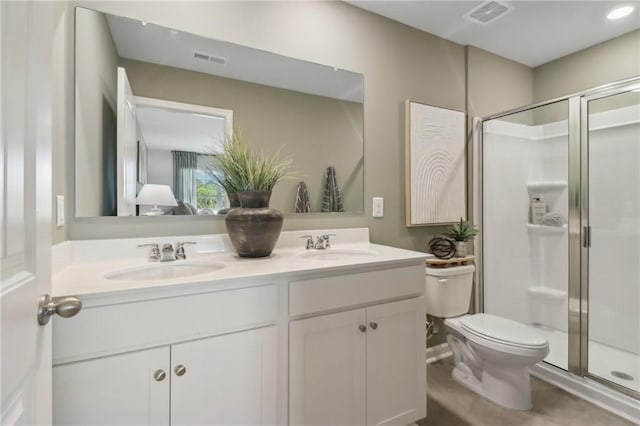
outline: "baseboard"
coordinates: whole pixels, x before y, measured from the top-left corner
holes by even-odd
[[[426,363],[432,363],[447,357],[451,355],[451,350],[450,352],[447,342],[431,347],[426,348]]]

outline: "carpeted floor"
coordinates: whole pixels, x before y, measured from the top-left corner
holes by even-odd
[[[628,426],[634,424],[619,417],[588,402],[574,396],[552,385],[532,377],[532,388],[533,410],[525,412],[503,408],[483,398],[454,381],[451,375],[453,360],[449,358],[427,365],[427,418],[420,422],[418,426],[570,426]]]

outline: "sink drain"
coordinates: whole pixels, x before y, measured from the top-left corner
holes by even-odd
[[[619,371],[611,371],[610,374],[615,377],[624,380],[633,381],[634,379],[634,377],[626,373]]]

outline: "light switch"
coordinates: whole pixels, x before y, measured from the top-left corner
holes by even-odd
[[[372,214],[373,217],[384,217],[384,198],[382,197],[373,197]]]
[[[65,222],[64,201],[64,196],[62,195],[57,195],[56,198],[56,227],[60,227],[64,226]]]

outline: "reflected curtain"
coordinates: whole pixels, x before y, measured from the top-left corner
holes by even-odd
[[[197,162],[198,154],[193,152],[177,151],[173,151],[173,188],[176,199],[197,207],[197,197],[196,180]]]

